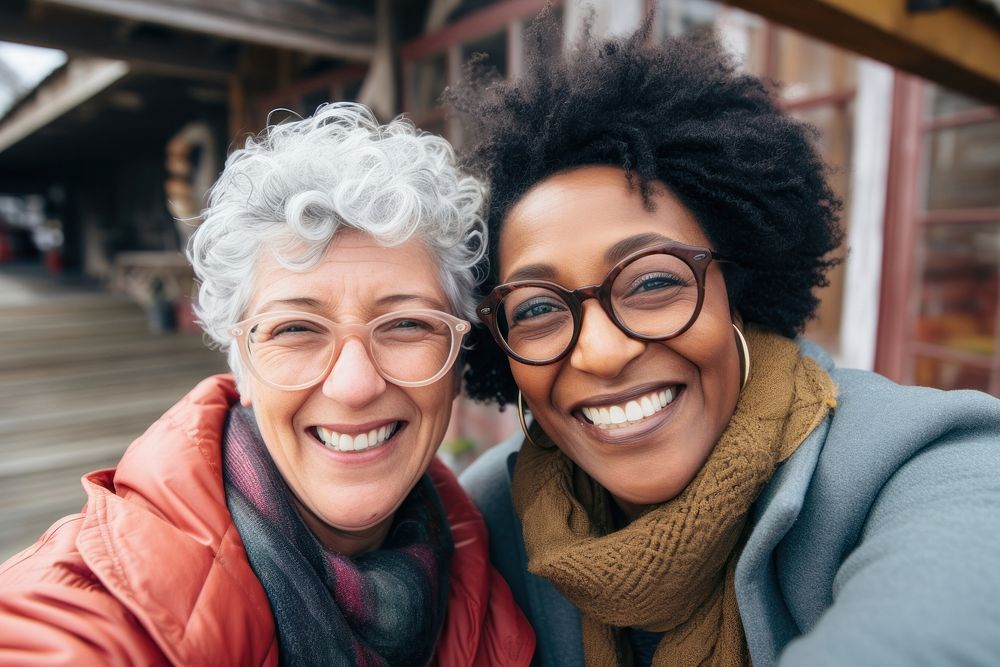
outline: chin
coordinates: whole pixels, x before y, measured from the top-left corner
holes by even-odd
[[[618,501],[638,506],[644,506],[661,504],[672,500],[682,493],[699,472],[695,469],[691,475],[683,479],[673,476],[666,478],[651,478],[648,473],[656,467],[656,462],[645,463],[638,469],[616,470],[612,479],[606,473],[610,470],[610,466],[602,466],[605,474],[600,476],[590,475]],[[644,480],[638,485],[635,480]]]
[[[347,533],[361,533],[376,527],[391,519],[400,502],[396,507],[381,509],[374,513],[366,513],[363,515],[356,515],[344,516],[342,513],[336,516],[328,516],[323,519],[328,525],[336,530]]]
[[[376,518],[366,521],[361,520],[357,521],[345,521],[339,520],[335,522],[327,522],[330,527],[342,533],[351,534],[361,534],[378,527],[386,521],[386,519],[391,518],[391,515],[381,515]]]

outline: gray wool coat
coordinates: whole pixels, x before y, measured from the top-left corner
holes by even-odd
[[[735,585],[741,615],[754,667],[783,666],[1000,665],[1000,400],[976,391],[943,391],[897,385],[871,372],[836,369],[827,355],[814,345],[800,341],[804,351],[825,366],[839,388],[837,408],[779,468],[752,508],[752,530],[737,563]],[[545,580],[528,573],[520,523],[511,503],[510,480],[522,436],[517,434],[480,457],[460,479],[485,516],[490,533],[490,554],[535,629],[538,640],[536,665],[583,665],[579,612]]]

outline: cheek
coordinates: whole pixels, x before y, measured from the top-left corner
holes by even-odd
[[[740,365],[734,331],[728,318],[719,318],[703,335],[696,337],[701,344],[697,355],[692,355],[699,368],[699,374],[702,380],[706,405],[719,423],[715,425],[717,430],[727,424],[735,408],[740,393]]]
[[[713,388],[718,392],[718,398],[726,402],[729,396],[739,392],[739,359],[736,352],[736,339],[725,285],[718,274],[711,276],[706,288],[706,301],[694,325],[682,338],[691,336],[688,342],[692,345],[694,360],[704,377],[725,386]]]
[[[411,424],[414,429],[412,447],[407,455],[410,463],[419,467],[418,469],[405,468],[411,472],[422,473],[435,455],[446,436],[452,414],[452,407],[454,399],[457,394],[453,389],[454,383],[450,377],[445,377],[433,386],[413,389],[409,392],[409,398],[415,407],[419,424]]]
[[[696,362],[703,372],[713,376],[726,377],[726,369],[732,364],[732,357],[735,346],[734,332],[728,321],[719,320],[699,331],[695,339],[698,350],[693,354],[697,355]]]
[[[268,436],[279,437],[283,434],[294,430],[294,419],[298,410],[306,400],[296,392],[282,392],[267,389],[253,388],[250,393],[252,406],[260,429],[266,440]]]
[[[407,393],[410,401],[416,406],[421,422],[421,429],[431,429],[438,430],[447,427],[450,417],[452,404],[457,393],[456,388],[456,383],[450,376],[446,376],[430,387],[411,388]]]
[[[558,390],[558,372],[559,364],[539,367],[512,363],[511,368],[514,379],[522,395],[525,413],[538,421],[541,426],[551,437],[555,437],[562,432],[563,421],[560,419],[562,415],[557,409],[554,404]],[[513,407],[517,409],[516,402]]]
[[[536,409],[542,409],[548,403],[555,373],[555,366],[532,366],[511,362],[510,366],[513,377],[525,401],[531,404]]]

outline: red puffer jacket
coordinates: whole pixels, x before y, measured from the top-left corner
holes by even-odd
[[[278,642],[266,594],[250,566],[225,502],[221,464],[221,435],[227,412],[238,396],[230,376],[216,376],[202,382],[129,447],[116,469],[93,472],[82,479],[89,500],[82,513],[59,520],[31,547],[0,566],[0,665],[278,665]],[[442,667],[469,665],[529,665],[534,649],[535,637],[505,583],[488,561],[486,528],[481,516],[449,470],[435,459],[429,471],[446,507],[456,549],[452,564],[448,615],[435,660]]]

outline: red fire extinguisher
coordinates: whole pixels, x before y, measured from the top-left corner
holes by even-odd
[[[44,257],[45,267],[52,273],[57,274],[61,273],[63,266],[63,256],[60,248],[56,247],[46,251]]]
[[[10,237],[6,230],[0,228],[0,264],[14,260],[13,251],[13,245]]]

